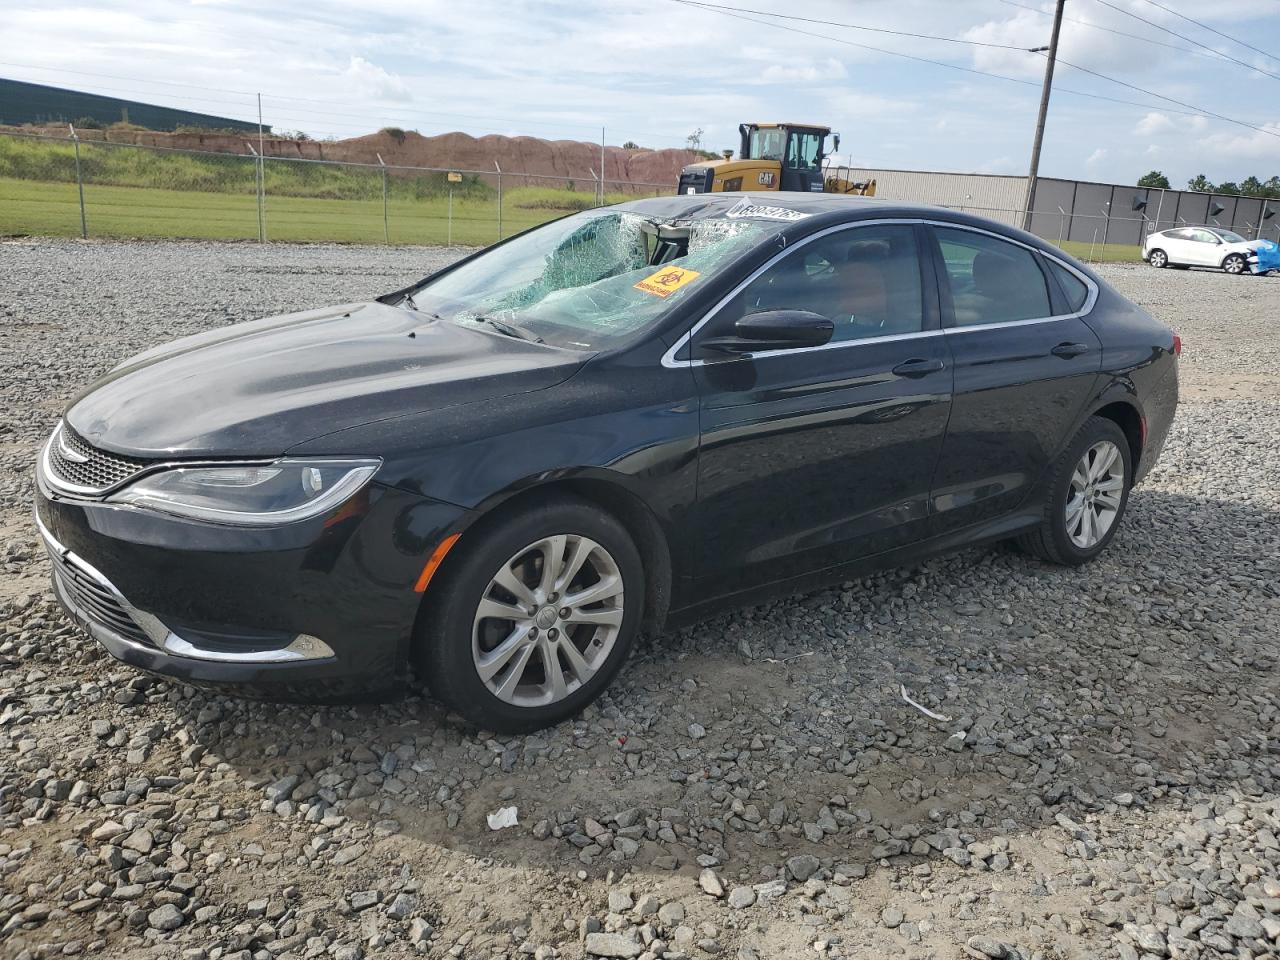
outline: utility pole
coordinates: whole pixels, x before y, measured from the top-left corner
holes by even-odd
[[[1022,228],[1027,231],[1030,227],[1038,174],[1038,168],[1057,53],[1060,31],[1064,10],[1065,0],[1057,0],[1050,41],[1047,52],[1045,73],[1035,135],[1033,143],[1027,187],[1025,207]],[[1043,52],[1045,48],[1034,48],[1028,52]]]

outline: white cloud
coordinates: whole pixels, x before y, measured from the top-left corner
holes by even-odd
[[[1144,115],[1135,126],[1134,131],[1138,136],[1151,136],[1174,129],[1174,121],[1166,114],[1152,111]]]
[[[1092,167],[1096,166],[1106,159],[1109,151],[1105,148],[1099,147],[1094,150],[1085,161],[1086,166]]]
[[[773,83],[815,83],[845,79],[848,74],[842,63],[833,59],[827,59],[823,61],[797,64],[772,64],[764,70],[754,82]]]
[[[362,95],[378,99],[405,102],[413,99],[409,86],[404,79],[359,56],[352,56],[342,77],[351,82]]]

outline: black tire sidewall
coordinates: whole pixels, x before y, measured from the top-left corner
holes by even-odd
[[[1247,260],[1242,254],[1232,254],[1224,259],[1222,269],[1230,275],[1241,275],[1247,271]],[[1233,272],[1228,269],[1228,264],[1235,260],[1241,261],[1241,269],[1237,272]]]
[[[1052,485],[1048,521],[1050,535],[1059,556],[1068,564],[1081,564],[1093,559],[1105,550],[1119,530],[1126,512],[1129,495],[1133,482],[1132,456],[1127,437],[1114,421],[1092,416],[1078,432],[1058,463]],[[1109,440],[1117,446],[1123,459],[1125,472],[1125,483],[1117,516],[1104,537],[1091,548],[1083,549],[1073,543],[1066,527],[1065,508],[1069,493],[1071,477],[1076,465],[1090,447],[1103,440]]]
[[[645,593],[645,578],[642,558],[624,527],[608,513],[586,502],[570,498],[561,498],[496,518],[463,536],[459,545],[465,550],[442,583],[433,582],[428,590],[440,592],[416,640],[426,683],[439,698],[482,726],[500,732],[521,733],[543,728],[578,713],[607,687],[625,662],[641,626]],[[544,537],[556,534],[582,535],[602,544],[618,565],[624,584],[624,619],[609,659],[590,681],[564,700],[544,707],[519,707],[494,697],[476,673],[471,649],[474,612],[481,596],[499,567],[518,551]]]
[[[1148,258],[1151,265],[1157,268],[1165,268],[1168,264],[1168,258],[1166,253],[1162,249],[1158,249],[1152,251]],[[1158,263],[1155,261],[1157,253],[1163,257],[1163,261]]]

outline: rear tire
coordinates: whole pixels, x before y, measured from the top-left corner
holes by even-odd
[[[435,697],[483,728],[503,733],[524,733],[551,725],[576,714],[605,690],[625,661],[642,621],[646,578],[640,554],[622,524],[597,506],[574,497],[560,496],[484,521],[464,534],[444,576],[431,582],[427,594],[428,607],[415,640],[416,665]]]
[[[1124,516],[1133,475],[1129,444],[1124,432],[1112,420],[1090,416],[1051,468],[1050,486],[1046,499],[1044,516],[1038,528],[1018,538],[1017,543],[1023,550],[1045,561],[1068,566],[1076,566],[1092,560],[1104,550],[1114,537]]]
[[[1158,248],[1151,251],[1148,257],[1148,261],[1152,267],[1163,268],[1168,266],[1168,257],[1164,250]]]
[[[1236,253],[1230,255],[1225,258],[1222,264],[1223,271],[1231,275],[1242,275],[1247,269],[1247,259],[1241,254]]]

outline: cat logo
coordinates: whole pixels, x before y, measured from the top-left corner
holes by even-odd
[[[775,182],[775,173],[771,171],[761,171],[758,177],[758,182],[760,186],[772,187]]]

